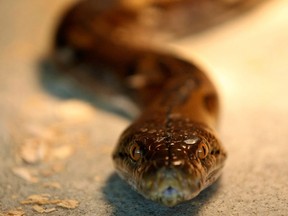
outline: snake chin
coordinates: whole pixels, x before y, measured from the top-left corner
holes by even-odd
[[[178,204],[179,203],[183,202],[184,198],[184,194],[180,191],[179,190],[174,188],[170,186],[168,186],[168,187],[158,194],[158,195],[155,200],[164,205],[170,207],[172,207]]]
[[[199,194],[200,191],[201,190],[192,192],[192,193],[184,191],[180,191],[179,189],[169,186],[168,187],[161,192],[161,191],[153,198],[151,199],[159,203],[168,207],[173,207],[181,203],[191,199],[195,197]]]
[[[169,207],[172,207],[178,204],[191,199],[198,195],[203,187],[203,180],[196,177],[192,179],[189,179],[183,176],[183,173],[176,169],[170,168],[165,168],[158,171],[154,176],[149,176],[146,181],[142,181],[141,190],[142,195],[147,198]]]

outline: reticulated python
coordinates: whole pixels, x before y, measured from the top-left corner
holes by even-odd
[[[137,191],[147,198],[168,206],[173,206],[186,200],[190,200],[211,184],[220,176],[226,157],[226,153],[215,132],[219,107],[218,96],[215,88],[206,75],[194,64],[175,55],[155,48],[156,42],[169,37],[195,31],[214,23],[225,15],[251,4],[251,0],[226,1],[222,0],[102,0],[86,0],[79,3],[68,11],[59,26],[56,36],[56,58],[57,62],[68,64],[78,62],[89,65],[93,68],[103,68],[115,74],[121,82],[125,84],[131,97],[139,104],[143,111],[141,115],[124,131],[113,153],[113,160],[118,173],[125,180]]]

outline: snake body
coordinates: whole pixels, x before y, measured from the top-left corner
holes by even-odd
[[[181,27],[170,23],[174,8],[178,11],[184,10],[186,14],[188,6],[194,11],[206,5],[217,5],[222,1],[164,0],[139,0],[137,4],[131,0],[113,1],[106,1],[86,0],[79,3],[67,12],[60,24],[56,36],[56,50],[58,54],[58,61],[63,61],[63,53],[74,61],[90,65],[94,68],[101,67],[113,72],[126,87],[132,98],[139,104],[143,112],[123,133],[113,153],[113,159],[116,169],[120,176],[130,184],[134,189],[147,198],[168,206],[172,206],[191,199],[218,179],[221,173],[226,157],[226,152],[218,138],[216,130],[219,108],[218,94],[213,84],[201,69],[189,61],[183,59],[172,53],[151,48],[147,48],[147,44],[154,42],[155,35],[161,38],[162,32],[180,32]],[[147,21],[139,21],[142,10],[151,11],[151,9],[161,9],[162,14],[157,22],[151,24]],[[196,23],[197,19],[189,14],[190,19]],[[166,18],[168,19],[166,27],[162,25]],[[196,15],[202,14],[200,9]],[[184,27],[190,24],[185,23]]]

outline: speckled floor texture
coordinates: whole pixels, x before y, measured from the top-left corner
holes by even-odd
[[[194,60],[204,67],[215,81],[221,94],[222,102],[222,114],[220,126],[220,134],[229,154],[222,178],[214,185],[203,192],[193,200],[173,208],[166,208],[145,199],[129,188],[115,173],[111,159],[111,153],[119,135],[129,123],[127,119],[96,105],[92,95],[88,95],[68,80],[60,78],[54,80],[43,75],[43,71],[48,70],[43,62],[51,46],[53,30],[57,20],[66,6],[73,2],[72,0],[52,0],[48,1],[30,0],[0,0],[0,169],[0,215],[121,215],[261,215],[288,215],[288,101],[287,97],[288,89],[288,1],[279,0],[269,1],[243,15],[204,32],[169,43],[170,47]],[[52,92],[64,92],[62,97]]]

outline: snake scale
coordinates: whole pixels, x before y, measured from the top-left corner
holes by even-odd
[[[240,1],[180,0],[83,0],[68,10],[57,29],[55,42],[56,58],[58,62],[76,62],[89,65],[93,68],[104,68],[113,72],[126,87],[130,95],[142,109],[140,116],[123,132],[113,153],[113,160],[117,171],[121,177],[143,196],[167,206],[173,206],[193,198],[206,188],[217,180],[221,173],[227,155],[217,135],[216,129],[219,109],[218,94],[213,84],[202,70],[191,62],[161,48],[157,49],[155,44],[163,39],[198,30],[213,23],[226,12],[230,12],[247,5],[253,1],[244,0]],[[93,76],[89,78],[93,83]]]

